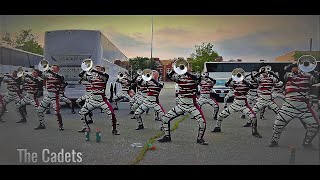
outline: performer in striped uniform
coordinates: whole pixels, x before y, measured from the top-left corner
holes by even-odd
[[[35,69],[34,68],[31,75],[27,74],[26,74],[24,79],[23,80],[23,86],[27,94],[16,104],[18,111],[19,114],[21,118],[21,120],[16,122],[17,123],[24,123],[28,120],[26,120],[26,115],[24,111],[23,107],[26,107],[26,105],[31,105],[35,107],[36,111],[38,111],[38,108],[39,104],[37,96],[39,84],[43,83],[42,82],[40,77],[39,76],[39,71]]]
[[[123,100],[130,103],[130,99],[131,99],[128,93],[130,89],[131,85],[131,82],[129,78],[128,80],[128,75],[124,73],[121,73],[122,76],[118,75],[118,79],[115,81],[121,84],[122,90],[121,92],[117,93],[113,99],[114,103],[115,101],[115,106],[114,110],[118,110],[118,107],[117,102],[121,100]],[[130,104],[130,110],[132,106],[131,103]]]
[[[303,125],[306,130],[305,137],[303,141],[303,146],[308,148],[312,146],[312,141],[319,131],[319,121],[316,115],[312,109],[310,105],[310,101],[309,97],[310,87],[317,82],[318,75],[312,71],[309,73],[303,72],[299,70],[296,63],[294,63],[286,67],[286,71],[292,71],[288,73],[284,76],[286,86],[285,87],[285,101],[278,114],[274,123],[273,127],[273,131],[272,140],[268,147],[278,146],[278,142],[280,138],[282,132],[284,128],[292,119],[297,118],[301,121]]]
[[[21,90],[20,86],[22,82],[22,78],[17,77],[17,72],[15,69],[12,74],[12,75],[5,74],[2,80],[3,80],[3,82],[7,83],[7,92],[3,98],[3,105],[2,109],[0,113],[0,119],[2,119],[2,117],[5,111],[7,104],[8,104],[13,101],[16,105],[21,99],[21,94],[22,90]],[[0,121],[4,122],[4,120],[2,120]]]
[[[279,108],[277,104],[273,101],[272,94],[273,88],[277,82],[279,78],[274,72],[264,70],[267,68],[263,67],[262,67],[260,72],[258,73],[254,76],[253,77],[257,82],[259,84],[258,89],[258,98],[253,110],[256,114],[263,109],[268,108],[272,110],[277,114],[278,114],[279,110]],[[248,127],[251,125],[251,121],[250,118],[244,126],[244,127]],[[260,115],[260,119],[265,119],[263,115],[265,114],[261,113]],[[271,78],[270,74],[271,75],[273,76]]]
[[[255,87],[244,79],[237,82],[230,78],[228,82],[227,81],[226,86],[230,86],[234,91],[235,98],[232,104],[225,109],[219,114],[218,119],[216,123],[216,127],[211,131],[214,132],[221,132],[221,126],[223,119],[227,118],[231,113],[237,112],[241,112],[251,119],[252,124],[253,122],[252,129],[252,135],[256,137],[261,138],[262,136],[258,133],[257,128],[256,114],[254,112],[251,108],[247,100],[247,95],[250,88],[254,88]],[[240,68],[236,68],[234,71],[237,75],[241,74],[241,76],[244,76],[244,70]]]
[[[200,109],[203,105],[208,104],[213,107],[213,119],[216,120],[217,120],[217,116],[219,111],[219,105],[217,101],[213,98],[212,93],[213,86],[215,85],[216,81],[215,79],[211,78],[207,72],[206,72],[199,78],[201,78],[200,85],[200,96],[197,102],[200,107]]]
[[[83,76],[85,72],[86,71],[82,71],[79,75],[80,79],[81,78],[78,82],[79,84],[83,84],[85,86],[85,90],[86,90],[85,94],[80,97],[76,100],[76,103],[79,107],[81,109],[83,105],[84,105],[87,98],[89,98],[89,96],[92,90],[92,86],[90,82],[84,81]],[[87,124],[92,124],[93,122],[93,118],[92,120],[93,114],[91,110],[88,114],[85,114],[85,121],[87,121]],[[89,116],[90,120],[87,119],[87,116]]]
[[[63,126],[62,117],[60,111],[60,87],[64,80],[64,78],[62,75],[58,74],[61,68],[57,65],[52,65],[50,71],[50,69],[44,72],[43,73],[42,75],[45,80],[46,84],[46,88],[47,92],[40,104],[38,108],[38,114],[39,122],[40,122],[39,126],[34,129],[38,130],[41,129],[45,129],[44,112],[46,108],[50,108],[50,104],[52,104],[55,111],[55,115],[57,116],[58,126],[59,124],[59,130],[64,130]]]
[[[171,141],[170,126],[170,121],[181,115],[183,115],[186,111],[194,116],[198,123],[198,130],[197,143],[204,145],[209,145],[203,138],[206,128],[206,121],[201,109],[196,101],[196,96],[197,86],[199,82],[199,78],[193,75],[188,72],[181,74],[176,74],[174,70],[173,70],[166,76],[170,79],[178,83],[179,87],[179,91],[178,96],[176,99],[177,105],[164,115],[162,119],[163,123],[163,128],[165,135],[160,139],[157,140],[160,142],[167,142]],[[181,68],[183,64],[176,66]],[[188,68],[185,64],[183,68]],[[178,59],[174,64],[178,61]]]
[[[224,108],[227,108],[227,102],[229,98],[234,97],[234,92],[232,88],[231,88],[228,93],[224,98]]]
[[[60,90],[60,102],[63,102],[69,105],[71,109],[71,113],[74,114],[75,114],[74,107],[72,102],[69,98],[65,96],[65,89],[68,85],[68,83],[67,82],[63,82],[61,85]]]
[[[144,112],[151,108],[154,108],[157,118],[157,119],[161,119],[165,112],[159,101],[159,96],[160,92],[163,87],[163,82],[159,82],[158,79],[159,79],[159,75],[157,71],[153,71],[153,78],[149,81],[144,81],[147,82],[143,85],[141,84],[143,80],[142,78],[140,81],[139,83],[138,81],[139,86],[145,86],[147,89],[147,94],[143,101],[143,102],[137,109],[134,114],[135,114],[135,119],[136,117],[138,123],[138,127],[135,129],[138,130],[144,129],[144,127],[141,116],[143,113]]]
[[[90,83],[91,83],[91,92],[88,96],[85,103],[82,107],[79,113],[82,121],[83,123],[83,128],[78,132],[84,132],[87,130],[91,130],[85,119],[85,115],[89,113],[91,111],[99,107],[102,111],[107,113],[112,121],[112,134],[115,135],[119,135],[118,131],[116,129],[116,125],[117,121],[112,106],[105,95],[105,91],[107,82],[109,78],[108,74],[104,72],[106,70],[102,67],[97,65],[94,69],[91,70],[92,74],[90,75],[86,73],[84,74],[82,78]]]
[[[130,100],[133,104],[131,110],[135,112],[138,108],[143,102],[147,95],[147,91],[146,82],[143,80],[141,74],[134,79],[135,84],[136,82],[137,84],[137,90],[138,90],[134,97]],[[148,108],[146,111],[146,114],[148,114],[149,110]],[[136,119],[135,115],[130,119]]]

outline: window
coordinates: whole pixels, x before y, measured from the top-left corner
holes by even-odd
[[[10,50],[5,48],[2,48],[2,52],[1,57],[2,55],[2,61],[3,65],[11,65],[11,63]]]

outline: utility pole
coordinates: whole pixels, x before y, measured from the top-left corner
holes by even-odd
[[[153,57],[152,57],[153,43],[153,22],[154,20],[152,15],[152,28],[151,41],[151,61]]]

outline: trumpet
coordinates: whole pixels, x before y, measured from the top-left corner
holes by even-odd
[[[41,60],[38,65],[38,69],[42,72],[49,70],[49,62],[46,60]]]
[[[150,81],[153,77],[153,71],[150,69],[144,69],[142,72],[142,79],[145,81]]]
[[[179,59],[175,61],[173,65],[173,69],[176,73],[182,75],[180,74],[185,74],[187,72],[188,68],[188,62],[186,60],[182,59]]]
[[[126,75],[122,72],[119,72],[118,75],[118,79],[123,79],[125,76]]]
[[[243,80],[245,76],[244,77],[245,71],[241,68],[235,68],[232,72],[232,78],[234,81],[239,82]]]
[[[142,71],[143,70],[139,69],[138,68],[137,73],[139,76],[142,75]]]
[[[315,58],[313,56],[309,55],[304,55],[300,57],[297,62],[298,67],[301,71],[305,72],[309,72],[313,71],[316,67],[317,66],[317,62]]]
[[[85,70],[87,74],[90,75],[92,74],[90,73],[93,68],[93,61],[90,59],[86,59],[82,61],[84,62],[81,63],[81,67],[84,72]]]

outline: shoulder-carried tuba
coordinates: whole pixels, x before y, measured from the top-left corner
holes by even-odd
[[[173,70],[178,74],[185,74],[188,70],[188,62],[186,60],[182,59],[180,59],[176,60],[173,64]]]
[[[153,77],[153,71],[150,69],[144,69],[142,72],[142,79],[145,81],[150,81]]]
[[[316,67],[317,66],[317,62],[315,58],[313,56],[309,55],[304,55],[300,57],[297,62],[298,67],[301,71],[305,72],[309,72],[313,71]]]
[[[237,82],[239,82],[243,80],[245,76],[243,75],[245,75],[245,71],[241,68],[235,68],[232,72],[232,79]]]
[[[42,72],[49,70],[49,62],[46,60],[44,59],[40,61],[38,65],[38,70]]]

